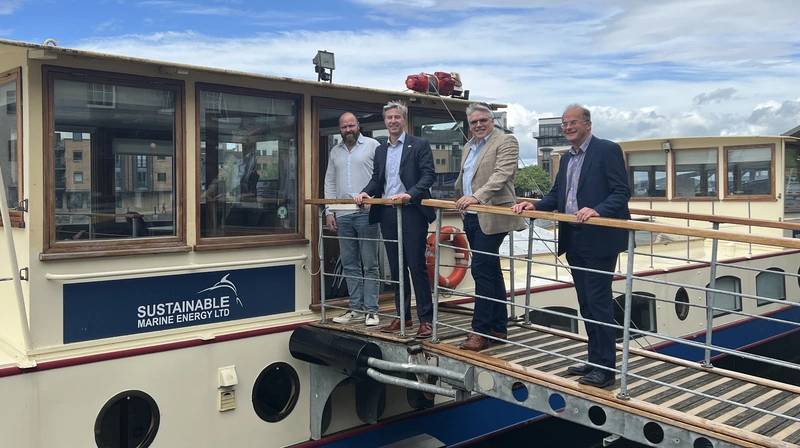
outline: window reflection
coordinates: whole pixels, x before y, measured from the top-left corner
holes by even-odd
[[[200,92],[200,135],[201,237],[208,237],[297,233],[297,123],[298,103],[296,99],[255,96],[214,91],[207,89]]]
[[[18,139],[17,93],[17,83],[15,79],[8,82],[0,84],[0,166],[6,186],[6,196],[9,207],[14,207],[19,200],[18,189],[18,150],[17,143]]]
[[[675,197],[689,198],[696,197],[717,197],[717,149],[692,149],[690,150],[680,150],[675,152]]]
[[[633,197],[666,197],[666,154],[660,151],[656,152],[652,151],[647,152],[633,153],[628,153],[629,181]]]
[[[772,153],[771,147],[756,148],[727,149],[727,194],[732,195],[767,195],[771,193],[772,175],[771,177]]]
[[[176,195],[175,180],[175,108],[176,88],[165,87],[151,88],[103,82],[90,82],[56,79],[54,85],[53,187],[56,240],[96,240],[175,235]],[[169,173],[168,182],[156,183],[155,171]]]
[[[456,199],[456,193],[454,189],[454,184],[460,170],[464,146],[466,142],[465,135],[465,121],[454,121],[448,116],[444,117],[428,116],[415,110],[412,118],[413,124],[413,132],[415,136],[428,140],[432,149],[436,179],[431,189],[432,197],[438,199]]]

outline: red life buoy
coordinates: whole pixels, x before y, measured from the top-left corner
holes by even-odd
[[[455,252],[455,264],[450,274],[446,277],[440,274],[438,280],[440,286],[450,288],[454,288],[465,278],[469,264],[470,255],[469,248],[466,237],[460,229],[450,226],[445,226],[441,228],[439,242],[456,247]],[[433,282],[435,270],[435,233],[432,233],[427,240],[426,261],[429,280]]]

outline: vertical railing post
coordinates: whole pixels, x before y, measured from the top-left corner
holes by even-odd
[[[405,337],[405,324],[406,320],[405,311],[405,288],[406,286],[404,281],[405,273],[404,259],[402,218],[403,212],[403,206],[399,204],[395,206],[397,213],[397,232],[398,274],[399,303],[400,307],[399,311],[400,325],[400,335]]]
[[[554,225],[553,229],[554,239],[554,246],[555,250],[553,252],[554,257],[555,275],[555,280],[558,281],[559,279],[559,259],[558,257],[560,240],[559,239],[559,221],[553,221]]]
[[[319,205],[318,208],[320,221],[318,237],[319,276],[320,288],[321,322],[325,322],[327,318],[326,313],[326,302],[325,279],[324,239],[325,215],[325,205]]]
[[[686,250],[686,254],[687,264],[691,263],[690,258],[690,236],[687,235]],[[690,203],[691,202],[687,201],[687,212],[686,210],[687,216],[690,212]],[[686,225],[688,229],[691,225],[691,220],[687,217],[686,224]]]
[[[650,266],[649,266],[651,269],[654,268],[654,235],[652,231],[649,232],[650,240]]]
[[[509,231],[509,262],[510,272],[509,277],[510,285],[508,299],[510,306],[509,318],[513,320],[516,319],[515,311],[515,270],[514,247],[514,230]],[[502,261],[500,258],[498,261]]]
[[[526,287],[524,315],[523,319],[525,324],[530,324],[530,304],[531,294],[532,272],[532,261],[535,229],[534,228],[534,218],[529,218],[529,232],[527,254],[526,265],[527,263],[526,272]],[[544,242],[547,244],[550,242]]]
[[[635,230],[628,230],[627,267],[625,289],[624,324],[623,325],[623,351],[621,371],[621,383],[618,398],[623,399],[629,399],[629,395],[627,390],[628,384],[628,380],[627,376],[628,372],[630,341],[631,309],[633,281],[634,260],[635,238]]]
[[[440,292],[439,291],[440,261],[440,243],[442,216],[442,209],[437,207],[436,212],[435,239],[434,248],[435,264],[433,280],[433,306],[432,333],[431,340],[434,344],[438,342],[438,309]]]
[[[749,200],[747,201],[748,207],[748,220],[752,219],[751,208],[751,201]],[[749,255],[752,255],[752,243],[748,243],[749,251]],[[752,225],[748,225],[748,234],[752,234]]]
[[[716,292],[706,292],[707,299],[706,308],[706,331],[704,355],[702,366],[706,368],[712,368],[711,357],[711,350],[713,335],[713,329],[714,307]],[[718,238],[712,239],[712,248],[710,262],[710,270],[709,289],[716,289],[717,266],[718,244]],[[720,224],[717,222],[713,222],[713,230],[719,230]]]

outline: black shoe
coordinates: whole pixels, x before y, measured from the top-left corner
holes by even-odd
[[[582,376],[586,375],[594,370],[594,367],[588,364],[577,364],[567,368],[567,374],[572,375]]]
[[[600,369],[594,369],[589,373],[579,379],[578,382],[582,384],[593,386],[600,388],[605,388],[614,384],[615,382],[615,375],[610,372],[606,372]]]

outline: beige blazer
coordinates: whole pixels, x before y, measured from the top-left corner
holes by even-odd
[[[514,179],[517,169],[519,149],[518,141],[514,136],[495,129],[481,150],[476,161],[474,175],[471,183],[473,195],[481,204],[488,205],[510,207],[516,203],[516,198],[514,190]],[[524,219],[520,217],[478,213],[481,230],[488,235],[508,232],[514,230],[521,230],[527,227]],[[455,184],[455,189],[459,198],[463,195],[463,176],[464,164],[469,154],[472,150],[472,146],[468,143],[466,147],[467,151],[462,158],[461,169]]]

